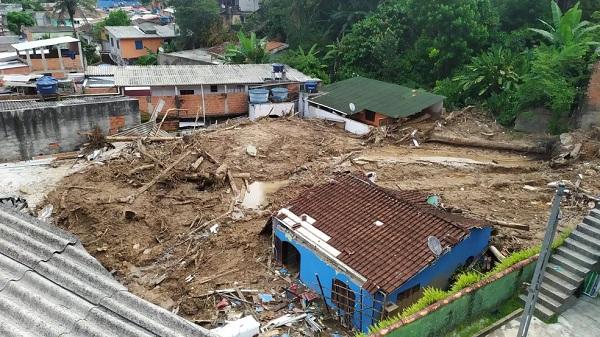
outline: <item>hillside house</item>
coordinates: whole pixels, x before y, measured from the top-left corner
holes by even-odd
[[[354,133],[363,134],[367,133],[370,127],[377,127],[385,125],[399,119],[424,114],[428,114],[432,116],[439,116],[443,109],[444,97],[421,90],[417,90],[394,84],[362,77],[356,77],[334,83],[322,88],[321,93],[308,99],[308,108],[304,116],[310,118],[318,118],[346,123],[346,130]]]
[[[239,65],[181,65],[88,67],[84,89],[85,93],[120,92],[125,95],[137,97],[140,102],[140,112],[152,113],[162,100],[163,103],[160,116],[164,113],[183,122],[195,121],[198,116],[207,122],[245,115],[249,113],[249,90],[258,87],[262,88],[285,87],[289,92],[289,102],[297,102],[300,89],[306,82],[315,80],[295,69],[286,67],[285,72],[281,77],[275,78],[271,64],[241,64]]]
[[[60,37],[67,36],[74,36],[74,32],[72,27],[66,26],[33,26],[31,27],[24,27],[23,32],[26,36],[28,41],[32,41],[44,39]]]
[[[67,73],[78,72],[83,72],[85,68],[84,59],[82,56],[81,44],[79,40],[70,36],[64,36],[60,37],[12,44],[12,46],[17,52],[17,61],[27,66],[27,73],[50,73],[57,78],[65,78]],[[22,75],[26,72],[18,72]]]
[[[418,299],[426,286],[446,287],[451,276],[457,269],[479,259],[488,246],[492,229],[481,222],[446,212],[428,203],[428,195],[418,192],[391,190],[378,186],[365,177],[350,175],[339,175],[328,183],[309,189],[278,212],[272,219],[274,251],[276,260],[293,274],[297,273],[300,280],[316,292],[323,295],[328,305],[335,310],[344,325],[363,331],[381,319],[400,311]]]
[[[147,55],[149,51],[156,53],[162,44],[170,41],[177,36],[174,24],[167,25],[163,26],[150,23],[144,23],[137,26],[113,26],[105,27],[107,35],[108,41],[103,44],[103,51],[108,52],[111,58],[116,64],[121,65],[133,64],[139,57]]]

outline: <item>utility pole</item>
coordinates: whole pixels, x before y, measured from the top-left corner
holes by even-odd
[[[552,202],[551,210],[544,239],[535,270],[530,286],[528,288],[528,295],[521,321],[517,337],[527,337],[529,326],[535,310],[535,306],[538,298],[539,289],[543,279],[546,266],[551,254],[552,244],[558,223],[560,210],[560,202],[564,193],[564,184],[559,184],[555,195]]]

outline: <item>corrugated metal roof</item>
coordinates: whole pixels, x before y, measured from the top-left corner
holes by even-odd
[[[74,42],[78,42],[79,40],[73,37],[67,36],[62,36],[64,37],[59,37],[48,39],[24,42],[20,43],[12,44],[12,47],[19,51],[29,50],[31,49],[62,44]]]
[[[427,244],[427,238],[432,235],[438,237],[445,246],[453,246],[468,235],[470,227],[485,227],[485,223],[439,210],[426,202],[427,195],[411,191],[393,191],[378,186],[367,179],[351,175],[340,175],[328,183],[307,190],[287,207],[292,212],[299,217],[304,213],[317,221],[311,224],[331,238],[326,243],[341,253],[336,258],[367,279],[363,289],[373,292],[379,288],[388,293],[396,289],[436,259]],[[376,225],[375,221],[380,221],[382,225]],[[277,217],[282,220],[282,213]],[[472,252],[476,255],[481,252]]]
[[[347,114],[352,115],[365,110],[374,111],[393,118],[406,117],[417,113],[444,100],[443,96],[436,95],[422,90],[414,90],[403,86],[362,77],[356,77],[331,84],[322,89],[325,94],[311,99],[311,101]],[[353,112],[350,108],[350,102],[356,106]]]
[[[119,96],[84,96],[56,101],[35,101],[37,100],[0,101],[0,111],[11,111],[35,109],[49,108],[52,107],[73,105],[90,104],[94,104],[127,100],[137,100],[134,98]]]
[[[94,258],[88,254],[76,237],[67,232],[12,209],[0,205],[0,313],[0,335],[4,337],[69,336],[95,336],[99,337],[130,336],[211,336],[210,332],[170,312],[141,299],[132,294],[122,285]]]
[[[97,66],[88,66],[85,71],[85,75],[88,76],[114,76],[116,71],[119,67],[120,66],[110,65],[101,65]]]
[[[116,86],[159,86],[192,85],[245,84],[263,84],[268,82],[272,82],[271,78],[272,74],[272,65],[268,64],[242,64],[238,65],[168,65],[146,66],[133,66],[115,67],[110,70],[114,72]],[[286,77],[287,81],[296,82],[305,82],[313,79],[297,70],[286,66]],[[91,70],[96,74],[100,70]]]
[[[154,25],[154,28],[157,34],[148,34],[143,31],[137,26],[109,26],[105,27],[109,34],[113,36],[118,39],[127,38],[162,38],[175,37],[176,35],[174,25]]]

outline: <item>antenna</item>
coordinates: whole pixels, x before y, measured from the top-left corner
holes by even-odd
[[[436,257],[440,256],[443,250],[440,242],[438,238],[434,236],[429,236],[427,239],[427,243],[429,248]]]
[[[355,104],[353,103],[349,103],[349,108],[351,112],[355,112],[356,108]]]

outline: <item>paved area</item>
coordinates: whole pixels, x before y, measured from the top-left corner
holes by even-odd
[[[595,337],[600,336],[600,298],[592,298],[582,295],[574,306],[566,311],[558,318],[558,322],[554,324],[546,324],[536,318],[533,319],[528,335],[530,337]],[[486,336],[490,337],[516,337],[519,327],[519,318],[512,320]]]

